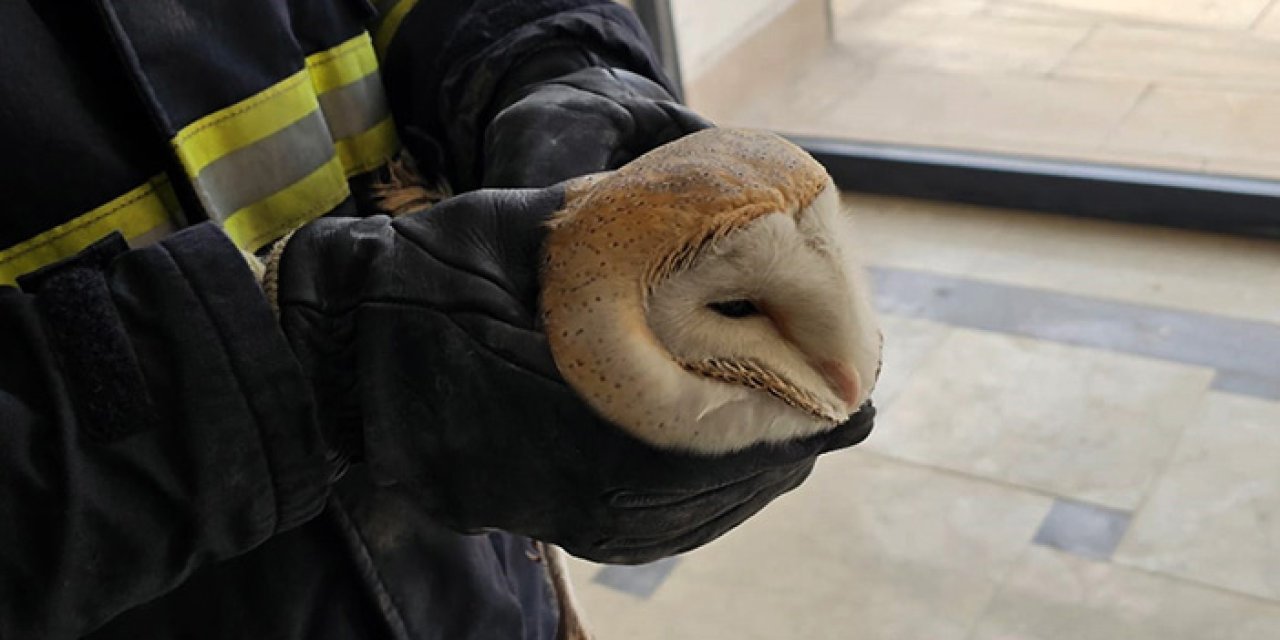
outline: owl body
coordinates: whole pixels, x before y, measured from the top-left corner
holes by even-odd
[[[557,365],[566,381],[606,418],[641,439],[658,446],[708,453],[720,453],[816,433],[841,423],[867,399],[877,373],[881,340],[857,252],[853,224],[825,170],[806,153],[773,133],[711,128],[659,148],[616,171],[582,179],[570,185],[564,209],[553,219],[546,248],[541,301],[547,335]]]

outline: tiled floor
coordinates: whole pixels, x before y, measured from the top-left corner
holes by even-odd
[[[723,124],[768,128],[793,133],[1085,160],[1126,165],[1271,178],[1280,178],[1280,1],[1276,0],[833,0],[835,42],[828,54],[776,91],[709,110]]]
[[[849,197],[846,202],[859,213],[885,319],[886,373],[874,396],[882,411],[876,432],[863,446],[823,458],[811,479],[738,529],[703,549],[652,567],[604,568],[575,560],[571,570],[600,640],[872,640],[1268,640],[1280,637],[1280,305],[1280,244],[1027,214],[871,197]],[[1224,368],[1248,369],[1257,384],[1233,390],[1221,384]]]

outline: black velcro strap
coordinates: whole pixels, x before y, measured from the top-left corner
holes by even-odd
[[[77,406],[79,422],[85,434],[97,442],[109,442],[150,428],[156,424],[156,416],[138,361],[107,286],[105,272],[112,259],[129,249],[121,234],[113,233],[70,258],[18,279],[23,291],[33,293],[51,342],[57,353],[69,391]]]

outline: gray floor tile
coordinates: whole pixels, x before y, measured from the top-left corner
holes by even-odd
[[[1083,557],[1098,560],[1109,560],[1128,527],[1131,517],[1130,513],[1061,499],[1056,501],[1034,538],[1034,544],[1055,548]]]
[[[1277,371],[1273,375],[1269,375],[1228,370],[1222,370],[1217,373],[1212,385],[1214,390],[1241,395],[1251,396],[1263,399],[1280,400],[1280,361],[1276,366]]]
[[[592,582],[641,598],[649,598],[662,584],[666,580],[680,560],[678,557],[670,557],[648,564],[633,566],[605,566],[595,576]]]
[[[932,320],[958,326],[1014,334],[1073,345],[1098,348],[1213,368],[1228,372],[1217,388],[1224,391],[1272,399],[1280,392],[1268,384],[1280,375],[1280,325],[1106,300],[899,269],[876,268],[872,270],[878,305],[883,312]]]

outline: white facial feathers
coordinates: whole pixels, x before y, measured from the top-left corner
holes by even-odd
[[[708,246],[693,264],[658,284],[650,297],[646,316],[657,339],[676,360],[688,363],[708,361],[754,363],[809,396],[823,416],[789,405],[784,398],[757,390],[744,394],[713,393],[705,386],[687,378],[682,384],[705,394],[705,407],[690,406],[690,418],[702,424],[707,437],[719,440],[714,447],[732,449],[741,442],[776,441],[818,432],[853,413],[869,396],[879,365],[880,335],[857,252],[850,216],[842,210],[833,184],[801,212],[779,212],[761,217]],[[724,301],[747,301],[757,312],[741,315],[741,308],[728,317],[712,307]],[[743,386],[731,380],[718,380],[718,386]],[[700,375],[695,371],[683,371],[684,377]]]

